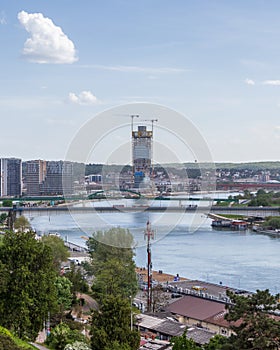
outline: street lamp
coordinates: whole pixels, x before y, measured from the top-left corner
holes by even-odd
[[[132,332],[133,328],[133,320],[132,305],[132,297],[130,294],[130,329]]]

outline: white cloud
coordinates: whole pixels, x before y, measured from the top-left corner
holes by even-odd
[[[4,12],[2,11],[1,10],[0,17],[0,24],[3,25],[7,24],[6,16]]]
[[[251,79],[248,79],[248,77],[245,81],[246,84],[249,85],[255,85],[255,81]]]
[[[45,17],[40,13],[36,13],[30,14],[24,11],[18,12],[18,19],[30,36],[26,41],[24,45],[23,54],[29,61],[37,63],[70,64],[77,61],[76,52],[73,42],[63,33],[62,29],[54,24],[51,19]]]
[[[75,103],[81,105],[88,105],[97,104],[98,102],[97,97],[94,95],[89,91],[83,91],[78,94],[77,96],[75,93],[71,92],[69,93],[68,97],[68,101],[72,102],[70,103]]]
[[[117,65],[113,66],[99,65],[93,65],[89,66],[85,66],[83,67],[97,69],[113,71],[124,72],[143,73],[154,74],[162,74],[179,73],[186,72],[187,70],[183,68],[167,67],[151,67],[133,66],[129,66]]]
[[[263,82],[264,85],[268,85],[279,86],[280,84],[280,80],[267,80]]]

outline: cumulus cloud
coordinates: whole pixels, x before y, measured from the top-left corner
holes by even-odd
[[[7,24],[6,16],[4,12],[2,11],[1,10],[0,17],[0,24],[3,25]]]
[[[72,41],[63,33],[62,29],[54,24],[51,19],[45,17],[40,13],[28,13],[24,11],[18,12],[18,20],[30,35],[30,37],[25,42],[23,50],[23,56],[27,58],[29,61],[37,63],[69,64],[74,63],[77,59],[75,47]]]
[[[248,79],[248,77],[245,81],[246,84],[249,85],[255,85],[255,81],[251,79]]]
[[[279,86],[280,84],[280,80],[267,80],[263,82],[264,85],[268,85]]]
[[[90,105],[97,104],[98,102],[97,97],[94,95],[89,91],[83,91],[78,94],[78,95],[72,92],[70,92],[68,96],[68,100],[69,102],[81,105]]]

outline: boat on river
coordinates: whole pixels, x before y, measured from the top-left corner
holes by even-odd
[[[231,220],[215,219],[214,221],[213,219],[211,226],[214,228],[222,229],[237,230],[244,230],[248,229],[248,222],[241,220]]]

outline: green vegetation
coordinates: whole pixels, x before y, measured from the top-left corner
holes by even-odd
[[[133,259],[134,254],[132,249],[133,243],[133,237],[128,230],[118,228],[114,228],[105,232],[101,231],[96,232],[88,241],[87,243],[92,260],[93,271],[95,278],[92,288],[94,297],[99,301],[102,301],[103,296],[112,295],[120,295],[125,298],[135,297],[138,288],[135,270],[135,263]]]
[[[30,224],[27,218],[23,216],[21,216],[15,220],[14,225],[14,229],[20,231],[18,232],[23,232],[28,229],[30,229]]]
[[[279,295],[275,296],[271,295],[268,290],[260,291],[258,290],[256,293],[247,297],[234,294],[235,293],[229,292],[228,294],[234,305],[229,305],[228,308],[229,313],[226,317],[227,320],[235,322],[239,320],[239,324],[232,325],[231,328],[236,333],[229,338],[229,343],[233,346],[233,349],[257,349],[261,350],[268,349],[274,350],[279,349],[280,344],[280,340],[279,336],[280,332],[280,321],[272,317],[271,312],[279,307]]]
[[[133,260],[133,238],[129,231],[119,228],[114,228],[105,232],[101,231],[96,232],[88,242],[88,246],[90,251],[95,278],[94,283],[92,287],[93,295],[99,303],[99,310],[95,310],[92,315],[91,336],[91,346],[93,350],[109,350],[116,349],[138,350],[140,339],[139,333],[131,329],[131,300],[135,295],[137,291],[137,280],[135,270],[135,264]]]
[[[271,206],[275,205],[279,206],[280,204],[280,193],[278,192],[272,192],[274,191],[267,192],[262,189],[258,190],[255,196],[252,196],[251,194],[251,199],[248,205],[249,206]]]
[[[52,256],[49,248],[40,242],[36,240],[33,232],[21,233],[7,232],[3,239],[3,243],[0,247],[0,277],[1,281],[0,298],[0,324],[10,330],[20,338],[34,340],[42,326],[48,311],[54,309],[56,305],[54,282],[56,275],[53,268]]]
[[[92,335],[91,342],[91,348],[94,350],[103,350],[115,348],[125,349],[125,347],[129,350],[136,350],[139,348],[140,336],[138,332],[130,328],[131,307],[128,299],[125,299],[121,296],[108,295],[103,297],[102,303],[99,310],[94,311],[92,316],[91,335]]]
[[[74,300],[76,298],[76,294],[77,292],[88,293],[89,289],[89,287],[81,271],[81,269],[77,269],[74,263],[71,263],[70,271],[69,271],[65,273],[65,277],[71,282],[71,292]]]
[[[91,350],[89,346],[85,343],[77,341],[75,341],[75,342],[71,344],[67,344],[65,348],[63,349],[66,350]]]
[[[192,339],[188,339],[187,336],[187,329],[183,334],[182,336],[174,337],[171,341],[172,345],[173,345],[172,349],[175,350],[200,350],[201,348],[201,347],[196,345],[196,344]]]
[[[207,350],[235,350],[239,349],[246,350],[278,350],[280,346],[280,321],[275,318],[272,314],[273,310],[279,309],[279,295],[274,296],[270,294],[268,290],[262,291],[258,290],[254,295],[244,296],[238,295],[232,292],[227,293],[233,303],[227,305],[228,312],[225,318],[231,322],[230,328],[234,332],[229,338],[217,335],[211,339],[209,343],[200,347],[190,340],[186,338],[186,332],[182,336],[171,339],[174,345],[172,350],[184,350],[182,349],[196,350],[200,349]]]
[[[52,253],[53,258],[53,262],[55,269],[59,272],[61,267],[61,263],[67,261],[70,255],[68,250],[63,241],[60,237],[53,235],[46,235],[42,237],[42,243],[49,247]]]
[[[13,201],[11,200],[6,199],[2,201],[2,206],[5,207],[12,207],[13,205]]]
[[[268,217],[270,218],[266,218],[266,220],[263,225],[265,228],[274,230],[276,229],[280,229],[280,217]]]
[[[50,349],[59,350],[64,350],[67,344],[72,344],[76,342],[80,342],[84,344],[87,344],[88,342],[85,336],[80,332],[76,330],[72,330],[68,325],[64,323],[60,323],[52,330],[50,335],[48,337],[46,343],[50,348]]]
[[[0,213],[0,224],[4,224],[7,218],[8,217],[6,213],[2,213],[1,215]]]
[[[243,215],[227,214],[223,214],[222,216],[229,219],[241,220],[245,220],[247,217]]]
[[[5,328],[0,326],[0,350],[32,350],[36,348],[27,343],[16,337],[9,331]]]
[[[71,282],[68,278],[61,276],[57,276],[55,281],[55,285],[57,293],[57,297],[56,295],[58,305],[59,305],[62,314],[64,310],[69,310],[71,307],[72,303],[72,299],[73,297],[71,291],[72,284]]]

